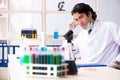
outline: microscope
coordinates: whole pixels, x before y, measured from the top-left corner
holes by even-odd
[[[72,42],[73,36],[73,32],[74,31],[70,30],[63,36],[67,41],[67,50],[64,57],[65,63],[67,63],[68,64],[67,69],[68,67],[68,71],[67,74],[70,75],[76,75],[78,71],[77,70],[75,62],[75,57],[73,56],[72,49],[72,45],[73,47]]]

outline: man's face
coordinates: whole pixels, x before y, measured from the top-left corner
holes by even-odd
[[[73,19],[77,21],[80,26],[85,29],[86,29],[87,26],[89,21],[90,21],[90,16],[88,16],[84,13],[78,14],[80,13],[74,13],[73,15]]]

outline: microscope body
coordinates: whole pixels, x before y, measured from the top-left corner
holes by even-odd
[[[67,69],[68,67],[68,71],[67,74],[70,75],[76,75],[78,71],[77,70],[75,62],[75,58],[72,52],[73,47],[72,49],[73,46],[72,45],[73,33],[73,32],[74,31],[70,30],[64,35],[64,37],[67,41],[67,50],[66,48],[64,59],[66,64],[67,63],[68,64]]]

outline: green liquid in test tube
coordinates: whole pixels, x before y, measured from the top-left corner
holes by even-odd
[[[38,59],[39,61],[38,55],[36,55],[35,62],[37,64],[39,64],[39,62]]]
[[[56,53],[57,60],[56,58],[57,64],[61,64],[61,57],[62,59],[61,55],[60,51],[61,53],[60,48],[61,47],[57,47],[56,50],[57,55]]]
[[[57,55],[57,64],[61,64],[62,60],[61,57],[62,59],[61,55]]]
[[[50,54],[50,64],[54,64],[54,58],[53,54]]]
[[[24,62],[25,64],[29,64],[30,62],[30,56],[28,55],[24,55]]]

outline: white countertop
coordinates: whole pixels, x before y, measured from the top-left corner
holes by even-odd
[[[120,70],[115,69],[108,67],[88,67],[84,68],[79,68],[78,70],[78,74],[76,75],[67,75],[66,77],[60,78],[42,78],[38,77],[40,78],[36,77],[23,77],[24,80],[120,80]],[[22,80],[20,78],[19,76],[19,79],[17,78],[17,74],[14,74],[14,78],[18,80],[20,80],[18,79]],[[13,80],[12,78],[11,80]]]

